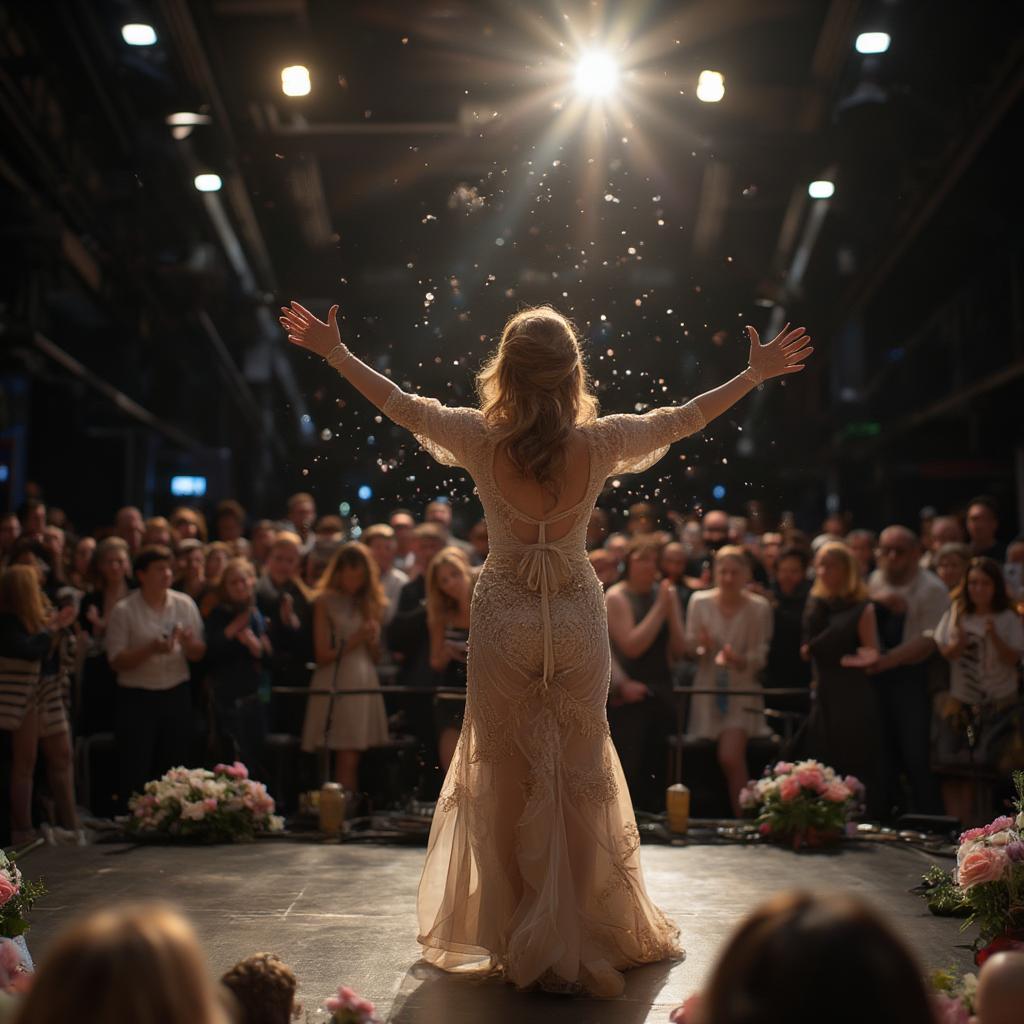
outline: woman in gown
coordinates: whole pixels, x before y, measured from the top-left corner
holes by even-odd
[[[289,340],[322,356],[383,413],[410,431],[439,462],[468,469],[477,486],[489,528],[490,549],[472,597],[467,700],[459,743],[436,806],[418,898],[419,938],[426,960],[448,971],[499,972],[516,985],[613,997],[623,992],[623,968],[682,956],[678,928],[648,899],[640,868],[639,837],[628,791],[609,733],[606,714],[610,661],[604,594],[584,550],[590,512],[608,476],[645,470],[663,456],[672,442],[695,433],[767,378],[798,372],[812,350],[803,328],[784,332],[763,347],[751,327],[750,365],[732,380],[682,406],[661,407],[646,414],[599,417],[574,326],[550,306],[525,309],[507,321],[496,352],[477,376],[482,408],[452,408],[403,390],[357,358],[340,340],[334,305],[325,324],[295,302],[281,310]]]

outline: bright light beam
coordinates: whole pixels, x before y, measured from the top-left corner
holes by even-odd
[[[576,90],[582,95],[591,98],[603,98],[613,93],[618,85],[619,71],[617,64],[606,52],[593,51],[583,55],[577,66],[575,81]]]

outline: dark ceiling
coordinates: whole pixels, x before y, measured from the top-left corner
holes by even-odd
[[[327,371],[287,345],[276,329],[275,306],[293,297],[321,313],[337,300],[351,347],[403,382],[453,403],[472,400],[472,376],[507,315],[522,304],[549,301],[574,316],[589,341],[591,367],[608,411],[680,400],[743,368],[743,327],[800,319],[822,343],[814,371],[762,395],[638,480],[622,481],[621,494],[707,504],[716,482],[777,509],[821,502],[838,396],[856,403],[869,393],[871,360],[917,330],[933,305],[976,267],[978,248],[1013,245],[1005,160],[1020,125],[1021,45],[1019,5],[827,0],[596,3],[346,0],[186,0],[58,2],[0,5],[0,149],[6,266],[5,335],[35,383],[30,473],[70,504],[85,449],[52,454],[49,430],[93,442],[131,420],[133,470],[117,448],[118,492],[156,506],[167,503],[157,474],[221,459],[221,486],[261,505],[305,485],[332,506],[366,482],[380,495],[366,514],[440,490],[470,496]],[[584,104],[571,88],[575,56],[598,43],[617,54],[623,70],[620,92],[604,105]],[[278,71],[293,62],[311,68],[309,97],[282,96]],[[866,28],[890,31],[893,47],[879,58],[856,54],[852,41]],[[725,100],[705,105],[694,96],[704,67],[725,73]],[[119,35],[126,21],[150,22],[159,36],[155,47],[128,47]],[[165,118],[183,110],[205,115],[186,139],[173,139]],[[824,205],[807,197],[807,184],[822,175],[836,180],[836,197]],[[191,184],[200,170],[221,174],[224,190],[204,197]],[[853,320],[860,336],[854,359],[837,357]]]

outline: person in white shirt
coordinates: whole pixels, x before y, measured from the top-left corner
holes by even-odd
[[[950,662],[950,690],[943,701],[937,754],[941,764],[995,766],[1006,745],[1013,742],[1017,731],[1006,727],[1020,705],[1018,673],[1024,646],[1024,625],[1011,603],[999,565],[992,559],[978,556],[970,561],[966,581],[954,592],[953,601],[935,631],[935,641],[941,654]],[[970,779],[951,778],[943,782],[943,795],[948,813],[967,825],[975,823],[974,786]]]
[[[120,765],[120,797],[124,801],[170,768],[187,763],[192,729],[192,714],[188,663],[200,660],[206,652],[202,620],[194,600],[186,594],[169,589],[173,578],[171,550],[158,546],[144,547],[134,559],[134,573],[140,588],[114,606],[110,614],[106,637],[107,656],[118,680],[115,728]]]

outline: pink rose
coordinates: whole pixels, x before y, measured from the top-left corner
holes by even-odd
[[[217,764],[214,768],[214,773],[227,775],[232,778],[241,779],[246,779],[250,776],[245,765],[239,761],[235,761],[231,766],[223,763]]]
[[[817,790],[823,781],[823,774],[817,769],[804,769],[795,776],[801,787],[812,790]]]
[[[991,836],[1006,829],[1014,827],[1014,819],[1007,816],[1001,816],[986,826],[981,830],[982,834],[987,836]]]
[[[844,803],[850,798],[851,794],[849,789],[842,782],[834,782],[825,786],[822,794],[827,800],[837,803]]]
[[[981,838],[986,834],[984,828],[972,828],[962,833],[959,838],[959,843],[962,844]]]
[[[798,797],[801,791],[801,785],[797,777],[791,775],[783,778],[779,785],[779,790],[780,798],[785,802],[790,802]]]
[[[794,764],[790,762],[781,761],[776,764],[774,771],[776,775],[783,775],[791,773],[794,768]]]
[[[4,905],[19,892],[19,887],[11,881],[4,875],[0,873],[0,906]]]
[[[957,882],[962,888],[967,889],[982,883],[999,880],[1003,875],[1008,865],[1008,859],[1003,851],[997,849],[981,847],[970,852],[959,866],[957,872]]]
[[[970,1015],[959,998],[943,994],[939,994],[934,997],[934,1003],[936,1010],[937,1024],[969,1024]]]

